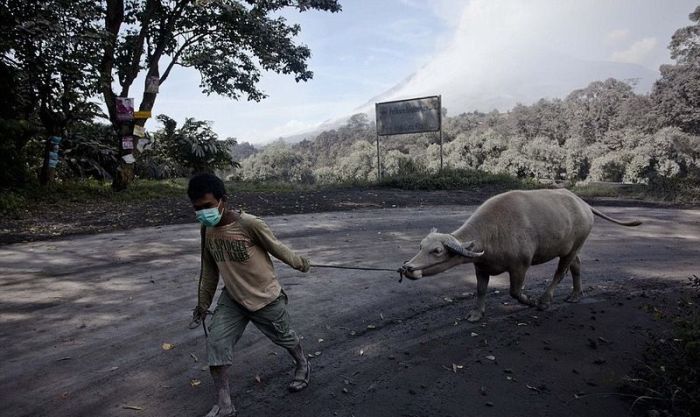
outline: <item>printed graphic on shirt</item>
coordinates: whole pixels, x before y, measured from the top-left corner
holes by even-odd
[[[247,261],[250,257],[246,245],[246,241],[238,240],[229,240],[225,239],[207,238],[207,248],[216,262],[223,262],[227,261],[238,262],[242,262]]]

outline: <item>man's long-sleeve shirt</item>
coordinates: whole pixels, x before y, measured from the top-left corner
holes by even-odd
[[[218,284],[219,276],[221,276],[226,290],[233,299],[250,311],[257,311],[276,299],[280,295],[281,287],[276,277],[270,254],[297,270],[305,269],[304,260],[277,239],[264,221],[257,217],[246,213],[241,213],[239,219],[230,224],[218,227],[207,227],[205,237],[205,246],[202,252],[202,275],[199,282],[198,303],[199,307],[206,309],[210,306]]]

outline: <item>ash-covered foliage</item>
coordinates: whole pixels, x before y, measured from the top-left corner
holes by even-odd
[[[611,79],[603,82],[595,82],[562,100],[542,100],[529,106],[519,105],[509,112],[468,113],[446,118],[443,133],[443,159],[445,168],[479,170],[495,174],[508,174],[516,177],[553,181],[601,181],[647,183],[657,178],[698,178],[700,171],[700,136],[695,132],[684,131],[678,126],[666,125],[659,119],[653,119],[653,103],[649,97],[636,95],[630,85]],[[321,133],[315,139],[289,145],[279,141],[242,160],[242,178],[252,180],[276,179],[322,184],[373,179],[377,177],[377,156],[374,125],[363,113],[338,129]],[[438,173],[440,166],[440,148],[438,136],[431,133],[380,138],[382,175],[389,176],[421,172]],[[631,107],[639,107],[641,103],[649,108],[636,110],[633,117]]]
[[[543,99],[528,105],[518,105],[507,112],[473,112],[443,117],[443,161],[448,169],[477,170],[539,180],[576,182],[595,181],[663,184],[697,182],[700,177],[700,20],[700,6],[688,16],[693,24],[676,31],[669,46],[675,65],[662,65],[661,74],[650,94],[640,95],[628,83],[614,79],[593,82],[561,99]],[[366,114],[356,114],[339,128],[322,132],[313,139],[292,145],[277,143],[242,161],[244,179],[280,179],[316,183],[350,182],[375,179],[379,168],[388,177],[438,172],[440,165],[440,147],[437,133],[380,137],[382,161],[377,163],[375,125]],[[289,165],[294,165],[296,170],[291,176]]]

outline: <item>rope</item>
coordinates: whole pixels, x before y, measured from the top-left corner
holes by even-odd
[[[208,338],[208,331],[205,323],[206,321],[206,317],[209,315],[214,315],[212,314],[214,313],[209,310],[207,310],[203,312],[201,316],[197,318],[193,317],[193,318],[188,326],[190,329],[194,329],[198,326],[200,321],[201,321],[202,327],[204,331],[205,337],[206,338]]]
[[[326,268],[346,269],[357,270],[381,271],[399,272],[397,269],[380,268],[364,267],[338,266],[340,265],[314,264],[310,264],[311,267]]]
[[[402,282],[405,270],[403,268],[395,269],[384,268],[362,267],[342,266],[338,265],[316,264],[310,264],[310,267],[323,268],[328,268],[341,269],[352,270],[375,271],[386,271],[399,273],[400,277],[399,282]],[[205,338],[208,338],[208,331],[205,323],[206,321],[206,317],[213,314],[210,310],[206,310],[206,311],[202,313],[201,320],[202,327],[204,331]],[[198,325],[197,320],[193,318],[193,319],[190,323],[190,328],[194,328]]]
[[[202,326],[204,331],[205,337],[206,338],[208,338],[208,332],[207,328],[205,324],[207,315],[213,315],[213,314],[210,310],[206,310],[203,314],[202,321]]]
[[[311,267],[322,268],[327,268],[342,269],[353,270],[376,271],[387,271],[399,273],[400,277],[399,282],[402,282],[404,274],[403,268],[395,269],[382,268],[362,267],[341,266],[337,265],[317,264],[310,264]]]

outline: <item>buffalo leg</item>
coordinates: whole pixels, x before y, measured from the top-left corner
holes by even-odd
[[[478,321],[483,317],[485,310],[485,298],[490,276],[489,274],[476,268],[477,284],[477,304],[476,308],[470,311],[466,319],[470,322],[474,322]]]
[[[573,286],[572,293],[564,300],[572,303],[578,302],[582,296],[581,277],[580,275],[581,271],[581,264],[580,257],[577,255],[573,261],[570,266],[570,270],[572,275],[573,281]]]
[[[551,303],[556,286],[561,282],[570,266],[576,257],[576,251],[560,258],[558,266],[551,283],[541,297],[540,297],[538,306],[542,309],[548,308]]]
[[[532,306],[536,304],[523,292],[523,287],[527,269],[527,267],[520,267],[509,272],[510,280],[510,295],[519,302],[523,304]]]

